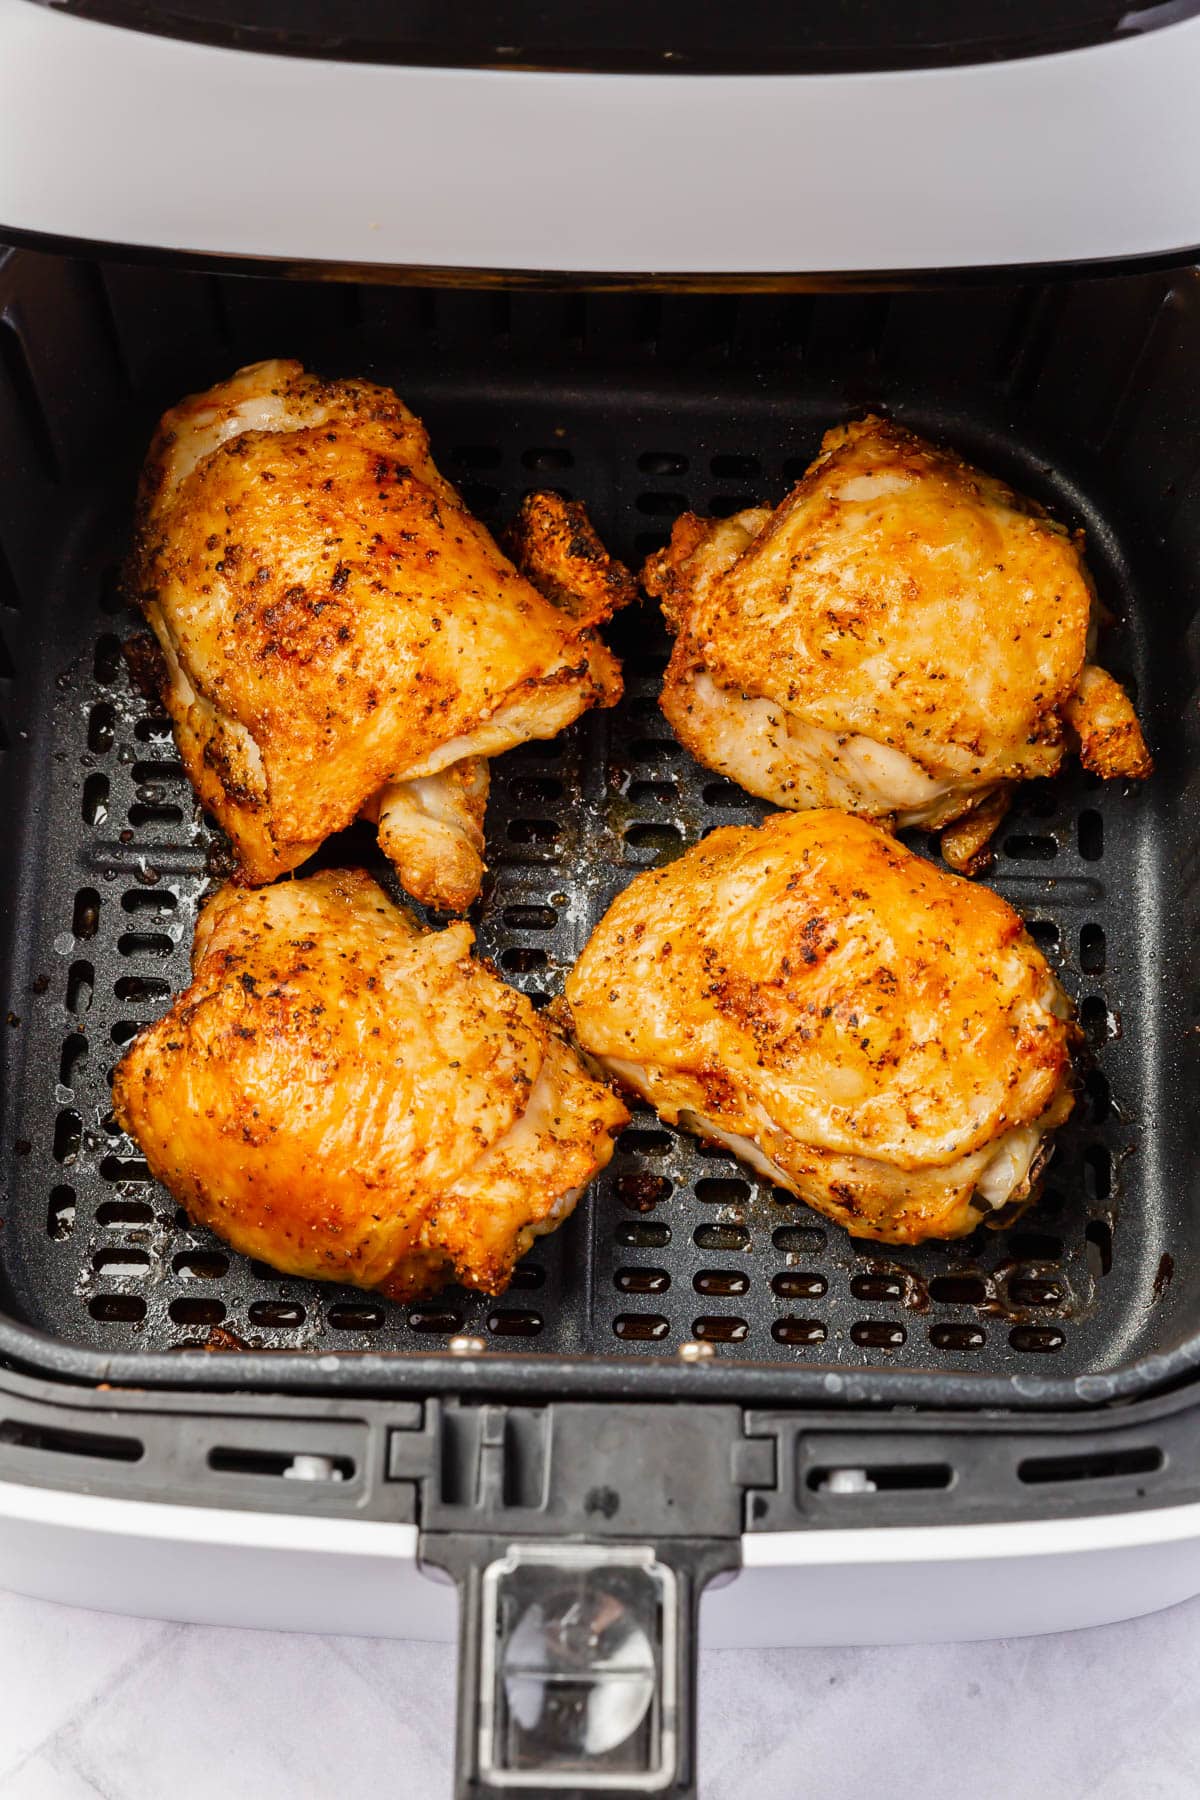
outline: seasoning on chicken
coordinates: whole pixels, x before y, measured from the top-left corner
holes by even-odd
[[[643,584],[659,598],[676,639],[661,706],[682,742],[701,761],[781,808],[832,807],[935,829],[962,821],[941,843],[947,861],[967,873],[984,866],[1014,783],[1053,774],[1075,742],[1086,766],[1110,778],[1144,778],[1153,768],[1132,704],[1118,682],[1090,662],[1097,606],[1078,539],[1004,484],[892,423],[872,417],[827,432],[820,456],[778,509],[754,508],[716,522],[687,514],[677,521],[669,545],[645,564]]]
[[[607,910],[567,982],[566,1000],[576,1040],[601,1067],[647,1099],[665,1121],[725,1144],[764,1175],[858,1236],[900,1245],[965,1235],[981,1222],[1007,1222],[1035,1193],[1054,1130],[1072,1111],[1071,1048],[1077,1033],[1068,1001],[1013,909],[994,893],[935,868],[867,820],[831,810],[771,815],[761,827],[720,828],[674,863],[638,876]]]
[[[627,1110],[531,1006],[469,955],[474,935],[465,922],[426,932],[365,873],[341,870],[254,891],[227,883],[204,908],[195,931],[192,984],[162,1020],[141,1032],[115,1073],[116,1119],[139,1143],[151,1170],[192,1215],[239,1250],[292,1275],[346,1282],[406,1300],[432,1293],[451,1280],[493,1295],[503,1291],[531,1239],[560,1225],[591,1178],[607,1163]]]
[[[580,507],[547,493],[527,499],[517,541],[535,576],[521,575],[434,466],[425,427],[391,390],[359,381],[322,381],[288,360],[256,364],[165,414],[143,470],[130,579],[166,659],[161,686],[185,766],[203,802],[230,836],[246,882],[262,883],[306,860],[328,835],[363,815],[379,823],[381,840],[408,891],[429,904],[462,911],[481,886],[488,758],[528,739],[554,736],[591,705],[613,705],[622,691],[618,666],[594,628],[636,592],[629,573],[605,554]]]

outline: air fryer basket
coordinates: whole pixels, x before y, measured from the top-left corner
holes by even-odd
[[[159,1381],[321,1383],[311,1353],[355,1351],[336,1379],[446,1385],[449,1339],[475,1335],[526,1391],[600,1391],[606,1379],[665,1395],[696,1374],[676,1353],[688,1341],[712,1347],[713,1395],[1081,1401],[1145,1386],[1190,1367],[1200,1326],[1200,1208],[1197,1201],[1197,938],[1196,571],[1200,534],[1200,280],[1190,273],[864,297],[599,295],[357,288],[103,266],[19,253],[0,266],[0,713],[3,723],[4,1178],[0,1265],[3,1349],[30,1364]],[[217,864],[218,837],[195,805],[163,717],[132,685],[121,646],[135,625],[117,583],[137,467],[158,412],[181,395],[268,354],[391,382],[428,423],[437,460],[488,524],[502,524],[529,486],[554,485],[586,501],[606,542],[633,564],[662,542],[678,511],[724,512],[784,493],[832,422],[874,406],[954,445],[1084,528],[1102,600],[1114,616],[1103,658],[1137,695],[1159,768],[1144,789],[1101,784],[1077,769],[1022,791],[987,879],[1018,906],[1079,1005],[1090,1048],[1082,1092],[1039,1205],[1011,1230],[911,1251],[860,1245],[714,1150],[636,1113],[612,1164],[562,1231],[536,1245],[499,1302],[454,1292],[416,1306],[290,1279],[233,1255],[178,1212],[109,1115],[109,1073],[124,1044],[186,981],[194,910]],[[632,876],[719,825],[761,817],[760,804],[698,766],[675,744],[655,702],[667,641],[648,604],[614,627],[628,682],[622,706],[497,763],[487,823],[491,878],[476,921],[481,949],[535,1001],[552,996],[606,903]],[[381,867],[370,833],[350,832],[321,855]]]

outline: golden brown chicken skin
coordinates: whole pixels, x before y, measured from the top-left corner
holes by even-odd
[[[291,361],[258,363],[165,414],[143,469],[130,580],[165,657],[163,695],[187,770],[205,805],[231,837],[245,881],[262,883],[304,861],[327,836],[362,814],[377,822],[404,886],[423,901],[461,911],[480,889],[487,758],[528,739],[553,736],[591,705],[612,705],[622,691],[618,666],[594,628],[635,592],[629,573],[606,556],[578,507],[549,494],[531,497],[519,535],[522,552],[547,571],[546,596],[512,564],[434,466],[424,426],[391,390],[360,381],[322,381]]]
[[[832,809],[770,816],[761,827],[719,829],[668,867],[639,875],[608,909],[567,982],[566,999],[576,1040],[600,1066],[646,1098],[665,1120],[726,1144],[765,1175],[859,1237],[902,1245],[965,1235],[981,1222],[1010,1218],[1034,1193],[1053,1129],[1072,1111],[1071,1048],[1076,1031],[1066,997],[1012,908],[992,892],[935,868],[868,821]]]
[[[1153,767],[1133,709],[1119,683],[1089,662],[1095,598],[1077,539],[999,481],[893,423],[870,417],[826,433],[820,455],[779,508],[753,508],[726,520],[679,519],[667,548],[647,561],[642,581],[661,603],[676,640],[662,695],[663,710],[683,743],[699,760],[782,808],[833,806],[906,825],[963,825],[942,840],[951,865],[972,871],[989,861],[987,846],[1015,783],[1053,774],[1075,742],[1086,765],[1109,777],[1144,778]]]
[[[141,1032],[115,1073],[116,1119],[139,1143],[151,1170],[192,1215],[240,1251],[293,1275],[351,1283],[406,1300],[431,1293],[452,1280],[490,1294],[501,1293],[530,1240],[562,1223],[585,1185],[612,1157],[612,1133],[629,1118],[625,1108],[531,1006],[470,956],[473,934],[465,923],[426,932],[364,872],[330,872],[256,891],[226,884],[205,907],[195,931],[192,984],[162,1020]]]

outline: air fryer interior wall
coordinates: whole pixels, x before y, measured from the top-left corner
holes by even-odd
[[[541,1358],[673,1359],[682,1341],[700,1338],[719,1360],[808,1373],[877,1369],[1013,1379],[1012,1394],[1079,1377],[1083,1397],[1184,1368],[1200,1328],[1195,1015],[1200,1007],[1195,862],[1200,820],[1196,757],[1197,368],[1200,364],[1200,281],[1191,274],[871,297],[663,297],[308,286],[76,263],[21,252],[0,268],[0,501],[3,769],[4,1166],[0,1301],[15,1324],[103,1356],[209,1348],[422,1353],[441,1350],[456,1332]],[[120,644],[136,625],[117,584],[137,468],[157,413],[179,397],[262,355],[297,355],[328,374],[359,373],[393,384],[427,421],[439,463],[489,525],[505,521],[528,486],[555,485],[585,500],[611,548],[636,564],[685,506],[718,513],[783,495],[834,421],[875,406],[960,449],[1084,528],[1101,598],[1119,622],[1104,641],[1105,662],[1136,690],[1159,768],[1144,790],[1102,786],[1071,765],[1059,780],[1025,790],[1005,827],[991,881],[1022,910],[1080,1007],[1092,1059],[1040,1205],[1009,1231],[910,1252],[858,1244],[733,1162],[637,1113],[611,1166],[564,1229],[534,1248],[500,1302],[453,1292],[417,1307],[285,1278],[233,1255],[179,1214],[109,1117],[109,1071],[130,1035],[186,983],[193,918],[219,852],[177,762],[165,720],[131,686]],[[492,877],[476,921],[481,948],[521,990],[549,998],[614,891],[716,825],[761,817],[760,804],[689,761],[655,706],[666,638],[649,605],[615,628],[628,679],[622,707],[497,763],[487,824]],[[382,865],[367,831],[331,842],[320,859]]]

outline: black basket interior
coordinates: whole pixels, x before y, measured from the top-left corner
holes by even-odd
[[[700,1338],[722,1359],[823,1368],[905,1368],[1024,1377],[1104,1375],[1187,1344],[1200,1324],[1200,1209],[1197,1203],[1197,969],[1196,568],[1200,537],[1200,282],[1191,274],[885,296],[679,297],[368,289],[100,266],[18,253],[0,267],[0,710],[4,736],[1,972],[6,996],[0,1304],[12,1318],[70,1344],[108,1352],[229,1347],[426,1353],[467,1332],[503,1348],[567,1357],[661,1358]],[[1040,1205],[1010,1231],[898,1253],[856,1243],[734,1162],[640,1113],[568,1226],[535,1248],[500,1302],[452,1291],[417,1307],[282,1277],[189,1226],[110,1119],[108,1078],[123,1045],[186,982],[194,909],[208,882],[214,834],[194,803],[163,717],[133,690],[120,647],[134,626],[116,583],[138,463],[162,407],[261,355],[298,355],[327,374],[362,373],[393,384],[429,423],[438,462],[489,525],[504,522],[528,487],[551,485],[586,500],[605,540],[631,563],[659,545],[684,506],[718,514],[783,495],[834,420],[876,406],[955,446],[1084,527],[1101,596],[1114,617],[1103,658],[1136,692],[1160,766],[1144,790],[1102,785],[1076,769],[1023,791],[988,879],[1019,907],[1081,1009],[1091,1060]],[[674,741],[656,706],[666,637],[648,605],[614,626],[628,681],[621,707],[499,760],[487,822],[492,879],[476,920],[481,947],[524,992],[550,997],[609,899],[631,876],[720,824],[761,817],[758,803],[694,763]],[[331,842],[320,859],[382,865],[365,830]]]

